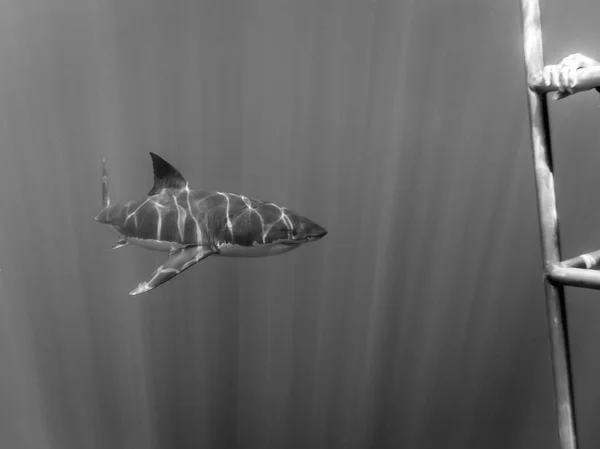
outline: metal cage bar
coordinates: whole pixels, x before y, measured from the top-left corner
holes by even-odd
[[[598,250],[593,252],[581,255],[574,258],[563,261],[560,265],[564,267],[575,268],[584,268],[588,269],[596,267],[600,262],[600,250]]]
[[[537,92],[529,88],[529,82],[543,67],[543,50],[539,0],[521,0],[525,63],[528,83],[527,93],[532,144],[542,252],[544,261],[544,279],[551,354],[560,442],[561,449],[577,449],[571,377],[571,367],[570,363],[564,291],[563,283],[553,283],[548,275],[553,270],[557,270],[560,262],[560,242],[555,197],[548,111],[545,94]],[[560,268],[569,271],[575,268]]]
[[[565,285],[600,290],[600,272],[586,269],[565,267],[558,265],[553,265],[547,274],[549,281],[558,286]]]

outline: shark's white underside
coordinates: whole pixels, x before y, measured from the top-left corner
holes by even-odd
[[[282,243],[271,243],[264,245],[259,244],[251,246],[233,245],[230,243],[223,243],[217,246],[220,256],[231,257],[261,257],[274,256],[285,253],[292,250],[298,246],[295,245],[286,245]],[[151,250],[168,252],[184,247],[177,243],[155,240],[151,240],[132,238],[126,239],[130,244]]]
[[[279,242],[265,244],[257,244],[250,246],[237,245],[226,243],[217,244],[220,255],[226,257],[264,257],[286,253],[298,247],[298,245],[292,244],[286,244]],[[150,239],[143,239],[131,237],[126,237],[120,234],[114,227],[107,225],[108,228],[120,238],[125,240],[130,244],[150,250],[165,252],[170,252],[185,246],[175,242]]]
[[[298,245],[293,245],[280,243],[262,244],[256,244],[252,246],[246,246],[224,243],[217,246],[220,256],[229,257],[264,257],[282,254],[295,249]],[[183,247],[183,245],[171,242],[147,239],[131,238],[127,238],[128,243],[137,246],[147,249],[164,252],[169,252]]]
[[[297,245],[292,245],[280,243],[262,244],[256,244],[252,246],[235,245],[226,243],[218,246],[221,256],[230,257],[263,257],[282,254],[297,248]]]

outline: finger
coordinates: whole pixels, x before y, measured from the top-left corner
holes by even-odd
[[[561,92],[555,92],[553,96],[553,99],[556,100],[560,100],[565,98],[571,95],[568,91],[563,91]]]
[[[556,87],[557,87],[560,91],[565,90],[561,88],[560,77],[560,72],[558,67],[556,67],[552,70],[551,77],[551,84]]]
[[[543,69],[543,75],[544,85],[546,86],[550,86],[551,84],[551,79],[552,67],[554,66],[545,66]]]
[[[578,69],[577,69],[573,67],[568,71],[568,80],[569,92],[573,93],[574,87],[576,86],[578,78]]]
[[[570,66],[564,66],[560,68],[559,77],[559,91],[569,90],[570,86],[569,85],[569,76]]]

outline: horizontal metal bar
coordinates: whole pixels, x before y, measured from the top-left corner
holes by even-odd
[[[597,266],[600,262],[600,250],[598,250],[593,252],[581,255],[564,261],[559,264],[564,267],[575,268],[584,268],[591,269]]]
[[[600,66],[594,66],[577,70],[576,83],[573,89],[574,93],[593,89],[600,86]],[[543,71],[541,70],[535,73],[528,79],[528,84],[531,89],[539,93],[545,93],[557,91],[559,90],[557,85],[552,84],[548,85],[544,82]]]
[[[600,271],[578,268],[571,268],[558,265],[552,265],[547,274],[548,279],[554,284],[563,285],[600,290]]]

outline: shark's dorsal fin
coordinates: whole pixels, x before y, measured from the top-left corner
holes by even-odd
[[[152,158],[154,174],[154,185],[148,194],[149,197],[156,194],[163,189],[182,189],[187,186],[187,182],[180,172],[169,163],[159,156],[151,152],[150,153]]]

